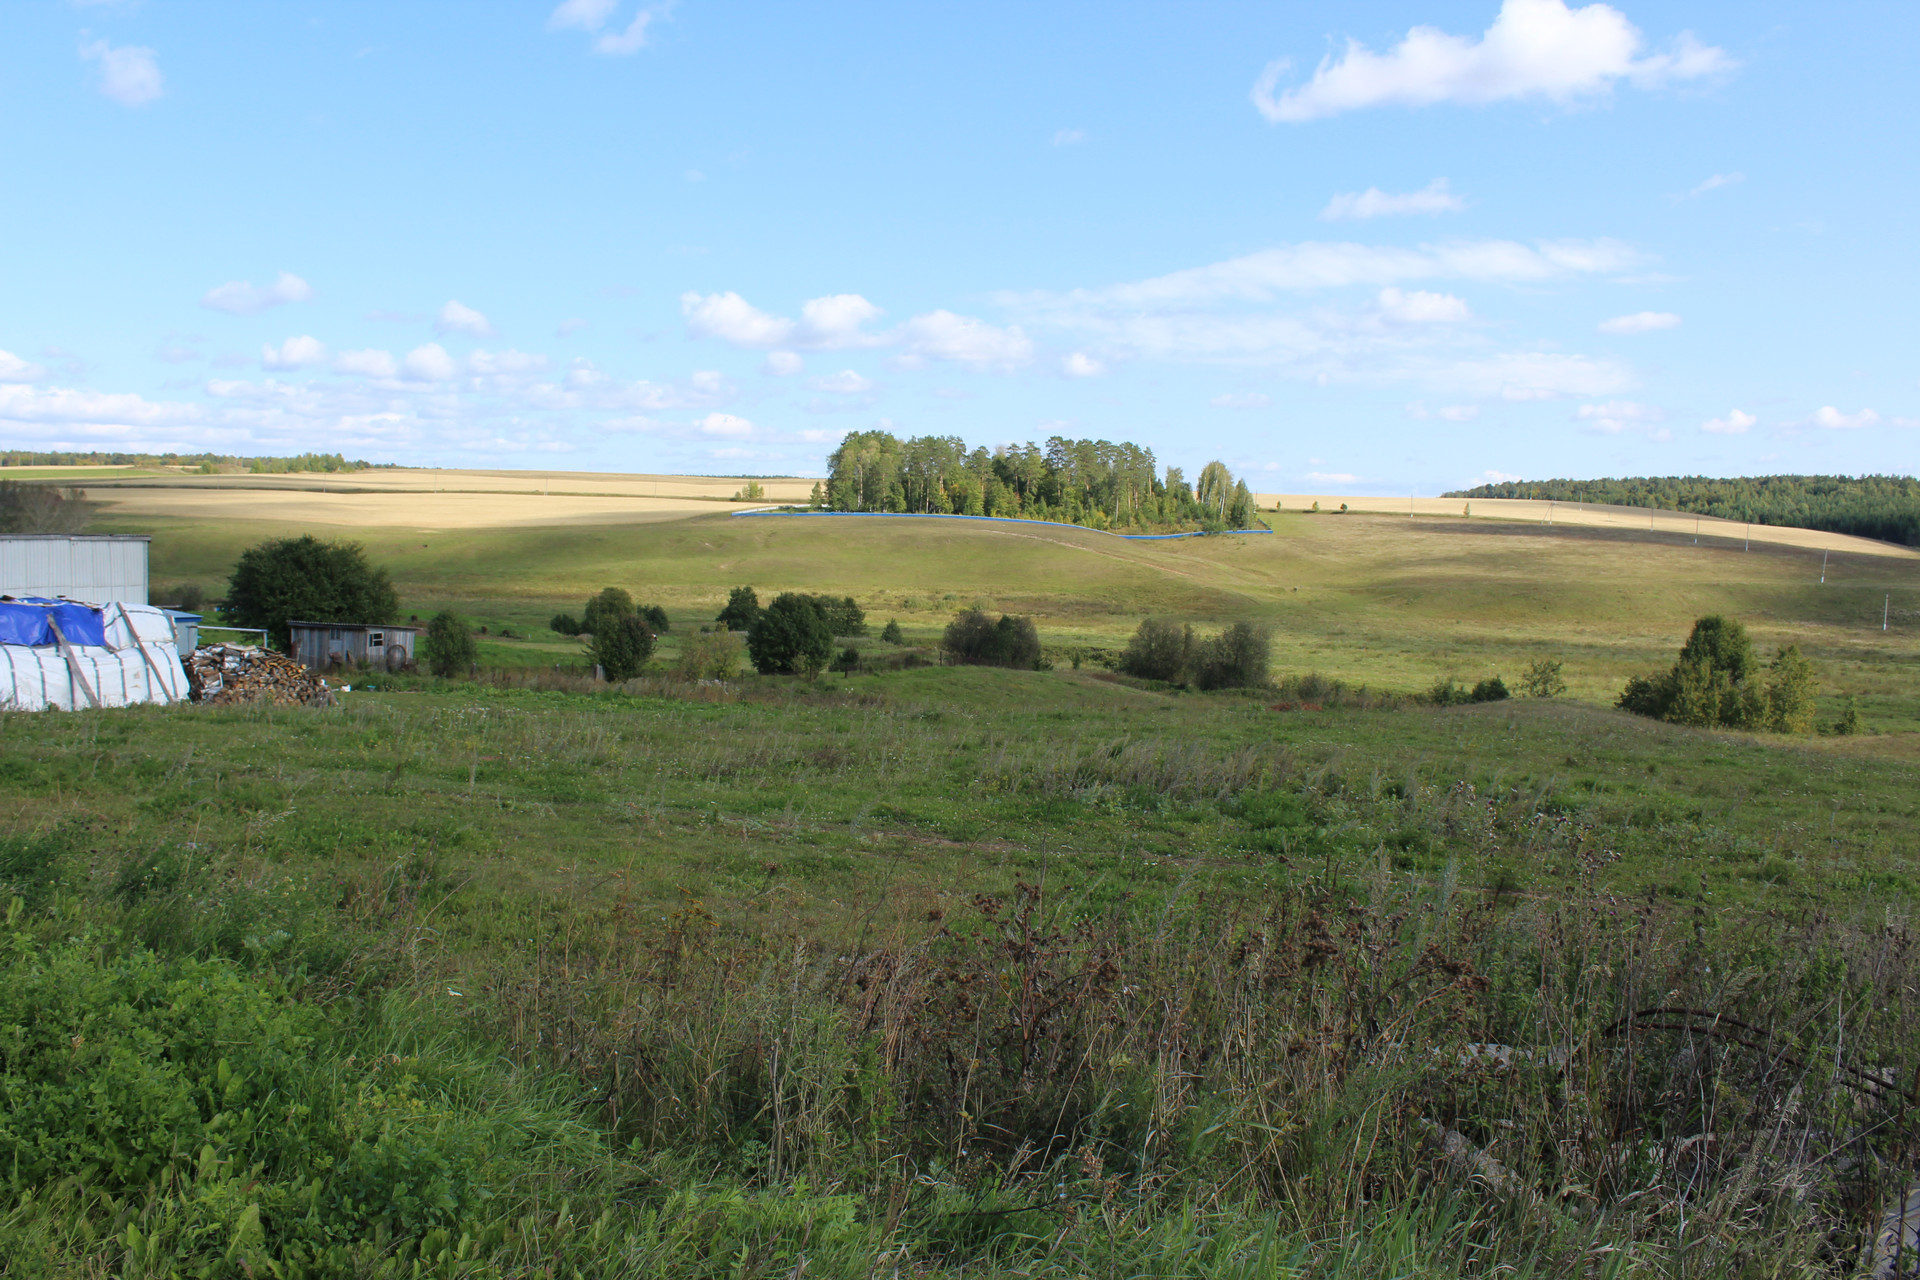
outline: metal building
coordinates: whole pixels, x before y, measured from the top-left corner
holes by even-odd
[[[142,535],[7,535],[0,535],[0,595],[64,598],[98,604],[117,602],[146,605],[149,600],[149,537]]]
[[[413,664],[417,634],[425,628],[405,625],[375,624],[342,624],[290,621],[291,656],[310,669],[324,670],[330,667],[362,664],[393,671]]]

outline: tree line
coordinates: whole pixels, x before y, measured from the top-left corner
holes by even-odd
[[[171,452],[157,454],[118,452],[30,451],[0,450],[0,467],[71,466],[141,466],[196,467],[204,473],[242,470],[257,474],[274,474],[298,472],[350,472],[389,464],[375,464],[362,460],[348,460],[339,454],[304,453],[299,455],[249,457],[208,453],[186,454]]]
[[[1778,475],[1724,479],[1699,476],[1637,477],[1579,480],[1514,481],[1488,484],[1442,496],[1462,498],[1512,498],[1660,508],[1756,524],[1802,528],[1860,536],[1909,545],[1920,545],[1920,478],[1890,475],[1837,476]]]
[[[1050,437],[1043,446],[1032,443],[969,451],[960,437],[920,436],[902,440],[883,430],[849,433],[829,459],[829,479],[816,488],[814,506],[843,511],[1020,517],[1076,524],[1098,529],[1163,532],[1252,528],[1256,507],[1251,490],[1220,461],[1209,462],[1191,484],[1180,468],[1159,469],[1152,451],[1130,443]]]

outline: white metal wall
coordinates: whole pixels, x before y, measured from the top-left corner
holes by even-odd
[[[0,594],[64,597],[95,603],[114,601],[146,605],[149,598],[148,560],[149,538],[142,536],[94,535],[0,535]]]

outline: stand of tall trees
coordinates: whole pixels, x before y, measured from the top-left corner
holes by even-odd
[[[1102,529],[1162,532],[1252,527],[1256,509],[1250,489],[1221,462],[1209,462],[1194,485],[1175,467],[1160,475],[1153,453],[1134,444],[1052,437],[1044,443],[968,450],[961,438],[928,436],[899,439],[886,431],[851,432],[830,457],[830,474],[824,495],[826,506],[840,511],[1003,516],[1050,520]]]
[[[1450,493],[1446,497],[1531,499],[1659,508],[1758,524],[1806,528],[1872,538],[1909,545],[1920,545],[1920,478],[1885,475],[1842,476],[1780,475],[1724,479],[1697,476],[1501,482]]]

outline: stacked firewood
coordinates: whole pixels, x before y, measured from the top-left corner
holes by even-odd
[[[220,704],[255,701],[281,705],[332,705],[333,695],[322,678],[292,658],[260,647],[231,644],[209,644],[196,649],[185,661],[193,701]]]

